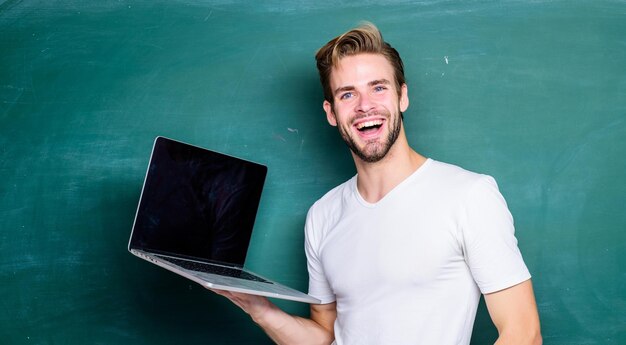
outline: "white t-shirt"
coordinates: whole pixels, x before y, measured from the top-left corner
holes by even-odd
[[[378,202],[370,204],[359,195],[356,185],[356,176],[332,190],[314,204],[309,211],[305,229],[306,241],[305,245],[309,274],[309,294],[321,300],[323,304],[337,301],[337,318],[334,325],[337,344],[469,344],[480,295],[500,290],[528,280],[530,276],[517,246],[512,217],[492,177],[467,171],[455,166],[428,159],[422,166]]]

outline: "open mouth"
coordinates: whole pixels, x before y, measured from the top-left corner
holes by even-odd
[[[383,120],[379,119],[375,119],[375,120],[366,121],[356,124],[355,126],[358,131],[365,134],[369,133],[373,133],[380,129],[383,123]]]

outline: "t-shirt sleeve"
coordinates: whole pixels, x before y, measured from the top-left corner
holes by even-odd
[[[505,200],[499,191],[495,180],[489,176],[482,176],[470,189],[464,204],[464,224],[462,225],[464,254],[475,281],[483,294],[495,292],[515,285],[530,279],[530,274],[524,262],[515,237],[514,221]]]
[[[309,276],[309,289],[308,294],[320,300],[322,304],[333,303],[336,299],[326,278],[319,253],[322,241],[321,229],[316,228],[313,206],[308,212],[305,227],[305,252],[307,260],[307,265]]]

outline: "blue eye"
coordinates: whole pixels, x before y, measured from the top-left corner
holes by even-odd
[[[377,92],[383,91],[387,88],[383,86],[376,86],[375,88],[374,86],[374,91]]]
[[[351,92],[347,92],[343,94],[340,97],[341,100],[345,99],[352,98],[353,94]]]

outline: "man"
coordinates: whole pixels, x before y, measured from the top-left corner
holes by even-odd
[[[539,320],[529,274],[517,247],[511,215],[492,178],[424,157],[409,147],[405,133],[402,114],[409,106],[408,90],[405,80],[402,62],[396,50],[384,42],[377,28],[370,24],[365,24],[332,40],[318,51],[316,57],[325,99],[323,105],[329,124],[336,127],[352,153],[358,175],[329,192],[312,206],[307,217],[305,232],[310,294],[323,302],[312,306],[310,320],[288,315],[262,297],[218,291],[243,309],[279,344],[395,344],[469,344],[479,298],[483,294],[491,317],[500,334],[496,344],[541,344]]]

